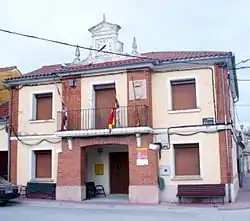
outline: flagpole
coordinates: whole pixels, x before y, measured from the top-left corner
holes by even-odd
[[[59,95],[61,102],[62,107],[61,110],[61,118],[63,114],[63,118],[61,120],[61,130],[67,130],[68,118],[68,114],[67,110],[68,111],[66,106],[65,105],[64,101],[63,101],[61,93],[58,86],[55,77],[54,79],[54,83],[56,87],[58,95]]]
[[[131,76],[133,89],[134,97],[135,100],[141,100],[139,99],[141,98],[137,99],[136,96],[135,85],[134,81],[133,76]],[[139,112],[138,109],[137,105],[135,106],[136,110],[137,124],[135,125],[140,126]]]

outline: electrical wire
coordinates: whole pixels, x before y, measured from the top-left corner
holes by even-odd
[[[24,141],[21,139],[20,138],[17,134],[13,126],[11,126],[11,129],[14,135],[17,139],[18,141],[24,145],[29,146],[37,146],[42,143],[45,142],[47,142],[51,144],[57,144],[61,142],[61,139],[57,141],[51,141],[47,139],[42,139],[35,143],[28,143]]]
[[[171,135],[186,136],[191,136],[201,133],[209,134],[218,133],[218,132],[226,130],[227,129],[219,129],[221,130],[209,131],[198,131],[190,133],[184,133],[170,132]]]
[[[39,40],[53,43],[67,46],[76,48],[77,47],[86,50],[100,52],[100,51],[100,49],[96,49],[89,47],[83,46],[77,45],[79,44],[74,44],[46,38],[33,35],[26,34],[18,32],[8,30],[4,29],[0,29],[0,31],[6,33],[14,35],[22,36],[23,37],[35,39]],[[133,58],[146,59],[154,61],[162,62],[166,62],[168,60],[153,58],[148,56],[132,55],[133,54],[115,52],[103,50],[101,52],[104,53],[109,54],[116,55]],[[201,66],[199,65],[210,64],[208,63],[203,63],[203,64],[191,61],[192,60],[176,60],[174,61],[170,61],[169,64],[182,63],[192,64]]]
[[[250,79],[236,79],[240,82],[250,82]]]
[[[76,47],[87,50],[100,52],[100,50],[99,49],[95,49],[90,47],[81,46],[77,44],[73,44],[60,41],[56,40],[48,39],[49,38],[40,37],[32,35],[22,33],[11,31],[4,29],[0,29],[1,32],[4,32],[9,34],[18,35],[24,37],[40,40],[49,42],[63,45],[72,47]],[[140,56],[136,55],[126,54],[115,52],[108,51],[102,50],[102,53],[106,53],[110,54],[123,56],[128,57],[137,58],[141,58],[145,59],[145,58],[154,60],[158,60],[157,59],[149,58],[145,56]]]

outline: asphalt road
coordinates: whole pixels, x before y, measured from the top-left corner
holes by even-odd
[[[15,203],[9,205],[0,207],[0,220],[7,221],[12,221],[16,220],[21,221],[31,220],[42,221],[71,221],[82,220],[101,221],[99,220],[108,221],[149,221],[156,219],[159,221],[199,221],[236,221],[234,220],[248,221],[250,216],[250,210],[219,211],[217,208],[177,208],[155,207],[122,206],[112,206],[104,205],[106,206],[92,205],[78,205],[54,203],[27,203],[23,204]]]

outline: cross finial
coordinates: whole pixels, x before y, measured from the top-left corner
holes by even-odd
[[[78,63],[80,60],[80,50],[78,44],[76,47],[75,53],[75,57],[73,61],[74,64]]]
[[[103,16],[103,22],[106,22],[106,17],[104,13]]]
[[[136,39],[137,38],[133,37],[132,50],[132,54],[137,54],[138,53],[137,50],[137,44]]]
[[[80,59],[80,50],[78,44],[76,47],[75,56]]]

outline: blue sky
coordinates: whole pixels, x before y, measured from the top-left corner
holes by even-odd
[[[250,2],[246,0],[231,1],[221,0],[199,1],[201,0],[178,1],[156,0],[152,1],[138,0],[93,0],[89,1],[79,0],[73,0],[69,1],[63,0],[9,0],[1,2],[0,24],[0,28],[11,30],[63,41],[84,46],[91,46],[91,36],[87,29],[92,26],[98,23],[102,20],[102,13],[106,14],[107,21],[118,24],[122,27],[120,34],[120,40],[124,42],[124,48],[126,52],[131,52],[131,48],[133,36],[137,36],[138,52],[174,50],[220,50],[231,51],[235,53],[237,62],[250,57],[250,46],[249,42],[250,30],[249,14]],[[24,38],[10,35],[4,33],[0,33],[0,47],[1,51],[0,60],[0,67],[15,65],[24,73],[31,71],[43,65],[50,64],[69,62],[74,58],[74,48]],[[248,90],[250,82],[240,82],[240,99],[239,104],[250,104]],[[250,124],[250,117],[248,113],[250,107],[242,107],[238,106],[237,111],[241,124]],[[238,78],[248,78],[249,69],[238,71]],[[82,58],[89,53],[86,51],[81,51]]]

